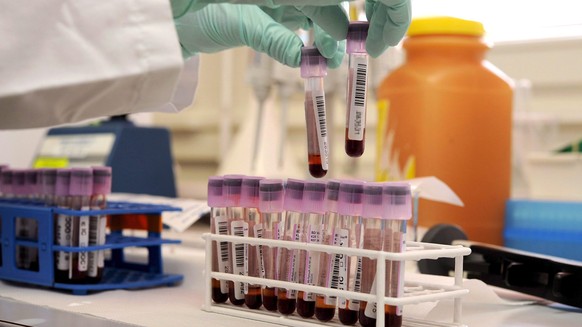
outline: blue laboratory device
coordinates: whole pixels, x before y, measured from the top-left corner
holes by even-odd
[[[82,167],[98,165],[104,165],[112,167],[112,191],[117,192],[155,195],[170,197],[176,197],[176,190],[169,130],[164,128],[148,127],[140,127],[135,125],[124,116],[117,116],[98,124],[78,127],[65,127],[50,129],[42,143],[33,162],[33,168],[51,168]]]

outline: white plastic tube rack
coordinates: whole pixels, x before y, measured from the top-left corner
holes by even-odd
[[[305,243],[256,238],[244,238],[236,236],[205,233],[203,237],[205,241],[205,299],[203,310],[222,314],[282,325],[300,327],[329,326],[344,326],[334,320],[324,323],[314,319],[305,319],[295,315],[285,316],[262,309],[249,309],[243,306],[237,306],[230,304],[215,304],[211,298],[211,279],[227,280],[296,290],[332,296],[342,297],[377,303],[378,307],[382,308],[385,304],[396,306],[449,299],[454,299],[454,305],[452,315],[452,321],[446,323],[413,319],[404,317],[403,326],[466,326],[461,323],[461,297],[469,292],[463,285],[463,257],[470,254],[470,249],[465,247],[417,242],[407,242],[406,252],[397,253]],[[332,254],[336,253],[345,255],[367,257],[381,261],[415,261],[423,259],[455,258],[454,285],[448,285],[405,282],[404,293],[402,297],[385,297],[385,265],[380,264],[376,265],[377,272],[376,294],[367,294],[283,281],[216,272],[212,272],[212,247],[213,241],[222,241],[293,249],[319,251]],[[378,310],[377,321],[377,326],[384,326],[384,317],[383,310]]]

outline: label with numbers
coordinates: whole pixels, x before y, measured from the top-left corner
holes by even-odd
[[[347,265],[348,261],[348,256],[341,254],[332,254],[331,266],[328,284],[331,288],[341,290],[346,290],[347,288],[348,269]],[[333,245],[340,247],[347,247],[348,243],[349,231],[346,229],[338,229],[334,230],[333,239]],[[332,305],[335,301],[335,297],[326,297],[325,300],[326,304]],[[346,298],[339,298],[340,308],[344,308],[346,304]]]
[[[350,109],[348,120],[348,138],[351,140],[362,141],[364,137],[364,133],[366,118],[367,78],[368,61],[366,57],[360,56],[355,56],[353,59],[354,68],[351,74],[351,81],[352,85],[350,97],[351,111]]]
[[[232,242],[233,268],[233,273],[237,275],[248,276],[248,262],[247,258],[248,245],[244,243],[238,243]],[[249,228],[247,222],[240,220],[231,221],[231,236],[248,237]],[[235,298],[239,300],[244,299],[245,292],[247,290],[247,284],[243,282],[234,282],[234,292]]]
[[[59,214],[57,218],[56,237],[56,244],[62,246],[72,246],[72,234],[73,222],[72,217],[67,215]],[[68,270],[69,266],[70,256],[70,252],[59,251],[57,254],[57,270]]]
[[[328,170],[329,152],[329,148],[327,132],[327,122],[326,113],[325,96],[323,90],[315,90],[312,96],[312,100],[314,111],[318,141],[321,158],[321,165],[324,170]]]
[[[79,220],[79,234],[78,247],[85,247],[89,246],[89,216],[82,216],[78,218]],[[88,270],[88,252],[79,252],[78,255],[78,267],[77,267],[80,272],[84,272]],[[89,208],[84,208],[81,210],[89,210]]]
[[[256,246],[256,247],[258,262],[259,277],[264,279],[266,276],[265,266],[264,259],[264,255],[263,246],[261,245]],[[264,233],[263,224],[255,224],[253,228],[254,230],[254,236],[257,238],[263,238]]]
[[[214,258],[218,261],[218,266],[219,272],[224,273],[231,273],[231,265],[229,252],[228,247],[228,242],[224,241],[216,242],[218,258]],[[224,216],[218,216],[214,218],[215,225],[215,229],[214,233],[218,235],[228,235],[228,219]],[[228,293],[228,283],[224,280],[220,280],[221,293],[225,294]]]
[[[316,278],[319,274],[320,258],[320,253],[317,251],[307,251],[305,266],[305,284],[310,285],[315,285]],[[309,225],[308,232],[308,242],[314,244],[321,244],[322,240],[323,225],[319,224],[315,225]],[[316,295],[313,293],[308,292],[304,292],[304,301],[315,301]]]

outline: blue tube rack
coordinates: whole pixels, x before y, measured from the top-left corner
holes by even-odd
[[[118,289],[129,289],[148,288],[160,286],[170,286],[178,284],[183,280],[183,275],[175,274],[164,274],[161,249],[162,244],[179,244],[180,240],[162,239],[160,232],[148,231],[146,237],[124,236],[122,230],[112,230],[106,237],[106,243],[102,245],[82,247],[74,247],[60,246],[54,244],[54,218],[56,214],[63,214],[73,216],[117,215],[134,214],[158,215],[161,222],[161,213],[165,211],[179,211],[180,209],[171,206],[122,202],[109,202],[107,208],[100,210],[72,210],[47,206],[42,203],[30,200],[0,200],[0,231],[1,237],[0,260],[0,279],[9,281],[26,283],[70,291],[76,295],[84,295],[92,291],[98,291]],[[55,282],[55,252],[61,251],[68,252],[90,252],[100,250],[111,250],[111,258],[106,260],[102,279],[99,283],[87,284],[68,284]],[[20,246],[38,250],[38,268],[32,269],[24,269],[17,266],[16,250]],[[16,237],[16,222],[17,218],[33,219],[38,229],[37,237],[33,240]],[[125,260],[123,250],[129,247],[142,247],[147,249],[148,255],[148,263],[136,263]]]

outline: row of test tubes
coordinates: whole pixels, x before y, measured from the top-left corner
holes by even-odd
[[[409,184],[400,182],[368,183],[356,181],[306,181],[294,179],[282,180],[239,175],[212,176],[208,182],[208,203],[211,208],[211,232],[216,234],[310,243],[391,252],[401,252],[405,250],[406,221],[411,217],[411,196]],[[375,294],[376,260],[365,257],[352,256],[308,250],[289,249],[284,247],[255,246],[243,243],[216,241],[212,247],[212,271],[255,277],[371,294]],[[216,303],[229,303],[239,306],[245,305],[251,309],[263,308],[287,316],[295,313],[306,320],[315,317],[318,321],[326,322],[336,318],[344,325],[376,326],[376,304],[347,298],[328,296],[289,289],[284,289],[223,280],[212,279],[212,300]],[[399,261],[386,261],[386,297],[402,297],[404,264]],[[402,312],[400,307],[385,305],[385,326],[402,326]]]
[[[111,168],[103,166],[88,168],[50,169],[11,169],[4,167],[0,174],[0,190],[2,198],[14,201],[23,200],[32,201],[43,205],[67,209],[84,211],[104,209],[107,204],[107,196],[111,191]],[[77,247],[82,247],[105,244],[107,215],[84,215],[74,216],[63,214],[56,214],[54,218],[54,244],[58,246]],[[54,258],[55,274],[55,283],[96,283],[101,280],[104,264],[104,250],[87,252],[77,252],[57,251]],[[15,235],[17,239],[38,242],[39,233],[37,220],[32,217],[16,217],[15,222]],[[16,266],[21,269],[39,271],[38,248],[34,247],[16,246]]]
[[[324,78],[327,74],[327,67],[326,60],[313,45],[302,48],[301,67],[301,76],[305,81],[305,112],[307,133],[308,165],[310,173],[314,178],[321,178],[327,174],[329,162],[329,147],[324,84]],[[365,48],[365,43],[369,27],[368,22],[358,21],[350,23],[347,34],[346,49],[349,58],[346,97],[347,110],[346,115],[345,142],[345,153],[352,157],[359,157],[364,153],[368,78],[368,62],[369,58]]]

